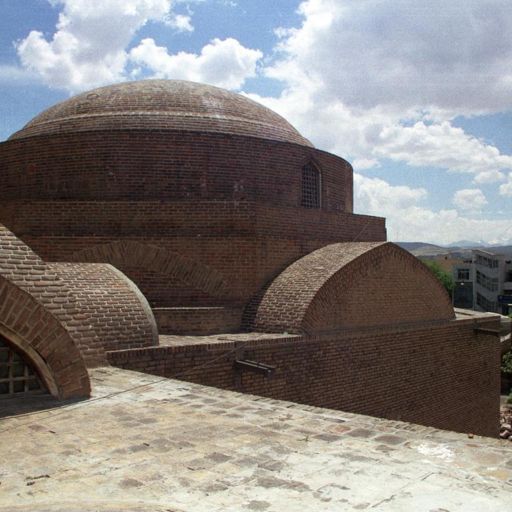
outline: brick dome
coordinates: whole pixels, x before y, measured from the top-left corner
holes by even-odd
[[[77,95],[50,108],[38,115],[19,131],[12,135],[10,139],[20,139],[38,135],[61,134],[100,130],[137,130],[141,129],[172,130],[191,132],[208,132],[247,136],[311,146],[310,142],[306,139],[282,117],[269,109],[243,96],[213,86],[178,80],[146,80],[142,81],[121,83],[100,88]]]

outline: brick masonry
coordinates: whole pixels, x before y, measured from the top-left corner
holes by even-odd
[[[492,435],[497,430],[499,351],[495,338],[474,332],[475,321],[493,324],[494,319],[455,319],[449,299],[437,281],[417,260],[386,240],[385,222],[380,218],[353,214],[353,176],[349,162],[315,148],[281,117],[246,98],[208,86],[172,81],[148,81],[120,84],[85,93],[46,110],[0,146],[0,221],[18,236],[0,229],[0,242],[7,243],[0,265],[0,285],[7,299],[0,321],[14,333],[53,323],[50,334],[44,331],[48,355],[70,349],[60,362],[55,358],[51,371],[64,390],[79,389],[85,367],[106,363],[226,388],[240,387],[248,392],[305,403]],[[155,310],[161,332],[225,333],[243,328],[274,333],[250,336],[246,342],[224,340],[187,346],[157,346],[156,323],[150,308]],[[270,381],[253,374],[234,375],[234,358],[248,358],[277,366],[276,377]],[[302,169],[310,164],[320,171],[319,196],[309,205],[302,205]],[[32,324],[35,304],[46,323]],[[479,413],[474,418],[462,413],[470,402]],[[57,368],[58,364],[78,364],[83,357],[81,369]],[[39,347],[38,340],[27,337],[26,346]],[[58,344],[51,337],[59,331]]]
[[[170,346],[108,353],[109,361],[115,366],[222,388],[239,390],[249,393],[311,405],[428,425],[445,429],[497,437],[499,425],[499,373],[500,347],[496,337],[474,333],[475,320],[459,319],[449,321],[418,324],[397,329],[392,327],[350,331],[318,336],[258,339],[247,341],[215,341],[192,345]],[[275,366],[275,376],[269,379],[257,374],[245,372],[238,383],[233,364],[236,359],[247,359]],[[497,319],[478,320],[482,326],[495,329]],[[468,415],[468,408],[478,413]]]
[[[137,284],[153,307],[243,307],[266,283],[294,261],[315,249],[340,240],[386,240],[384,219],[353,214],[352,196],[353,192],[352,168],[345,160],[314,148],[283,120],[279,121],[260,106],[247,105],[241,115],[245,120],[241,125],[231,123],[238,100],[236,94],[224,117],[202,113],[197,126],[174,124],[173,113],[162,115],[160,129],[156,130],[153,115],[159,104],[144,113],[131,96],[118,91],[100,104],[86,98],[45,114],[0,147],[0,156],[3,184],[0,194],[0,220],[48,261],[88,261],[113,263]],[[301,208],[302,167],[311,161],[321,170],[321,208]],[[136,259],[132,253],[136,245],[143,254],[159,250],[162,258],[175,262],[175,273],[148,264],[148,257]],[[115,101],[127,101],[121,109],[138,108],[130,117],[131,121],[112,111]],[[192,105],[193,111],[187,118],[192,123],[201,107],[189,98],[179,109]],[[259,133],[246,131],[246,120],[253,115],[259,124]],[[107,131],[103,123],[109,115],[116,124]],[[206,289],[197,282],[198,274],[211,284]],[[269,127],[277,124],[282,136],[277,136]],[[99,115],[98,108],[109,108],[105,115]],[[86,123],[80,129],[76,125],[79,121]],[[194,265],[196,270],[188,271],[187,266]]]
[[[67,336],[68,349],[61,346],[59,350],[71,352],[72,359],[83,359],[88,366],[96,366],[105,363],[105,349],[142,347],[158,344],[158,338],[155,320],[146,300],[130,281],[110,265],[81,263],[46,263],[34,252],[4,227],[0,225],[0,274],[6,283],[6,293],[16,290],[31,303],[36,302],[46,315],[50,315]],[[12,317],[1,315],[0,322],[7,322]],[[19,328],[24,328],[22,321],[23,315],[16,321]],[[12,314],[18,315],[22,312],[14,309]],[[48,335],[45,331],[39,335]]]
[[[76,331],[71,331],[63,324],[63,317],[67,312],[75,309],[69,290],[65,288],[54,273],[50,271],[39,257],[9,231],[0,225],[0,329],[3,336],[30,360],[51,392],[62,399],[89,395],[90,389],[89,380],[83,358],[78,348]]]
[[[248,330],[267,332],[279,332],[314,333],[350,328],[389,325],[391,318],[394,325],[406,323],[454,319],[454,313],[448,293],[426,266],[409,253],[394,244],[385,242],[347,242],[328,245],[311,253],[292,264],[273,281],[249,306],[246,311],[245,323]]]

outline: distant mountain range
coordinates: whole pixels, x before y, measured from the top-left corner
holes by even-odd
[[[472,249],[478,249],[485,250],[492,253],[499,254],[512,255],[512,245],[499,246],[493,245],[487,245],[483,243],[462,240],[449,246],[442,246],[421,242],[394,242],[398,245],[418,257],[435,256],[443,255],[455,258],[465,258],[469,256]]]

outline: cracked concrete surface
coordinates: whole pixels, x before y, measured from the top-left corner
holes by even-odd
[[[420,426],[250,396],[113,368],[100,368],[92,371],[93,399],[25,413],[22,404],[11,417],[13,404],[1,404],[0,485],[0,511],[78,512],[85,511],[112,512],[245,511],[288,512],[357,510],[435,512],[512,510],[512,443],[464,435]],[[40,398],[38,407],[49,407],[51,402]]]

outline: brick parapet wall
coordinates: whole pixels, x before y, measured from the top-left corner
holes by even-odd
[[[239,329],[241,321],[242,308],[226,307],[175,307],[171,308],[154,308],[153,310],[160,334],[196,334],[201,335],[206,334],[235,332]]]
[[[282,338],[173,347],[163,347],[108,353],[109,362],[116,366],[227,389],[236,389],[233,365],[236,358],[249,359],[277,367],[276,374],[271,380],[252,373],[242,374],[242,390],[249,393],[312,405],[418,423],[446,429],[492,436],[497,435],[499,418],[499,343],[495,337],[474,332],[475,326],[495,328],[497,319],[471,319],[411,324],[403,326],[333,333],[314,337],[294,336]],[[478,414],[468,414],[468,408],[478,410]]]
[[[386,240],[385,219],[378,217],[288,206],[279,207],[247,201],[232,201],[184,200],[172,202],[168,201],[59,201],[21,200],[5,199],[0,206],[0,220],[20,237],[81,237],[85,236],[106,237],[159,237],[164,232],[174,237],[185,237],[200,236],[206,239],[239,236],[294,239],[300,241],[312,239],[331,241],[382,241]]]

